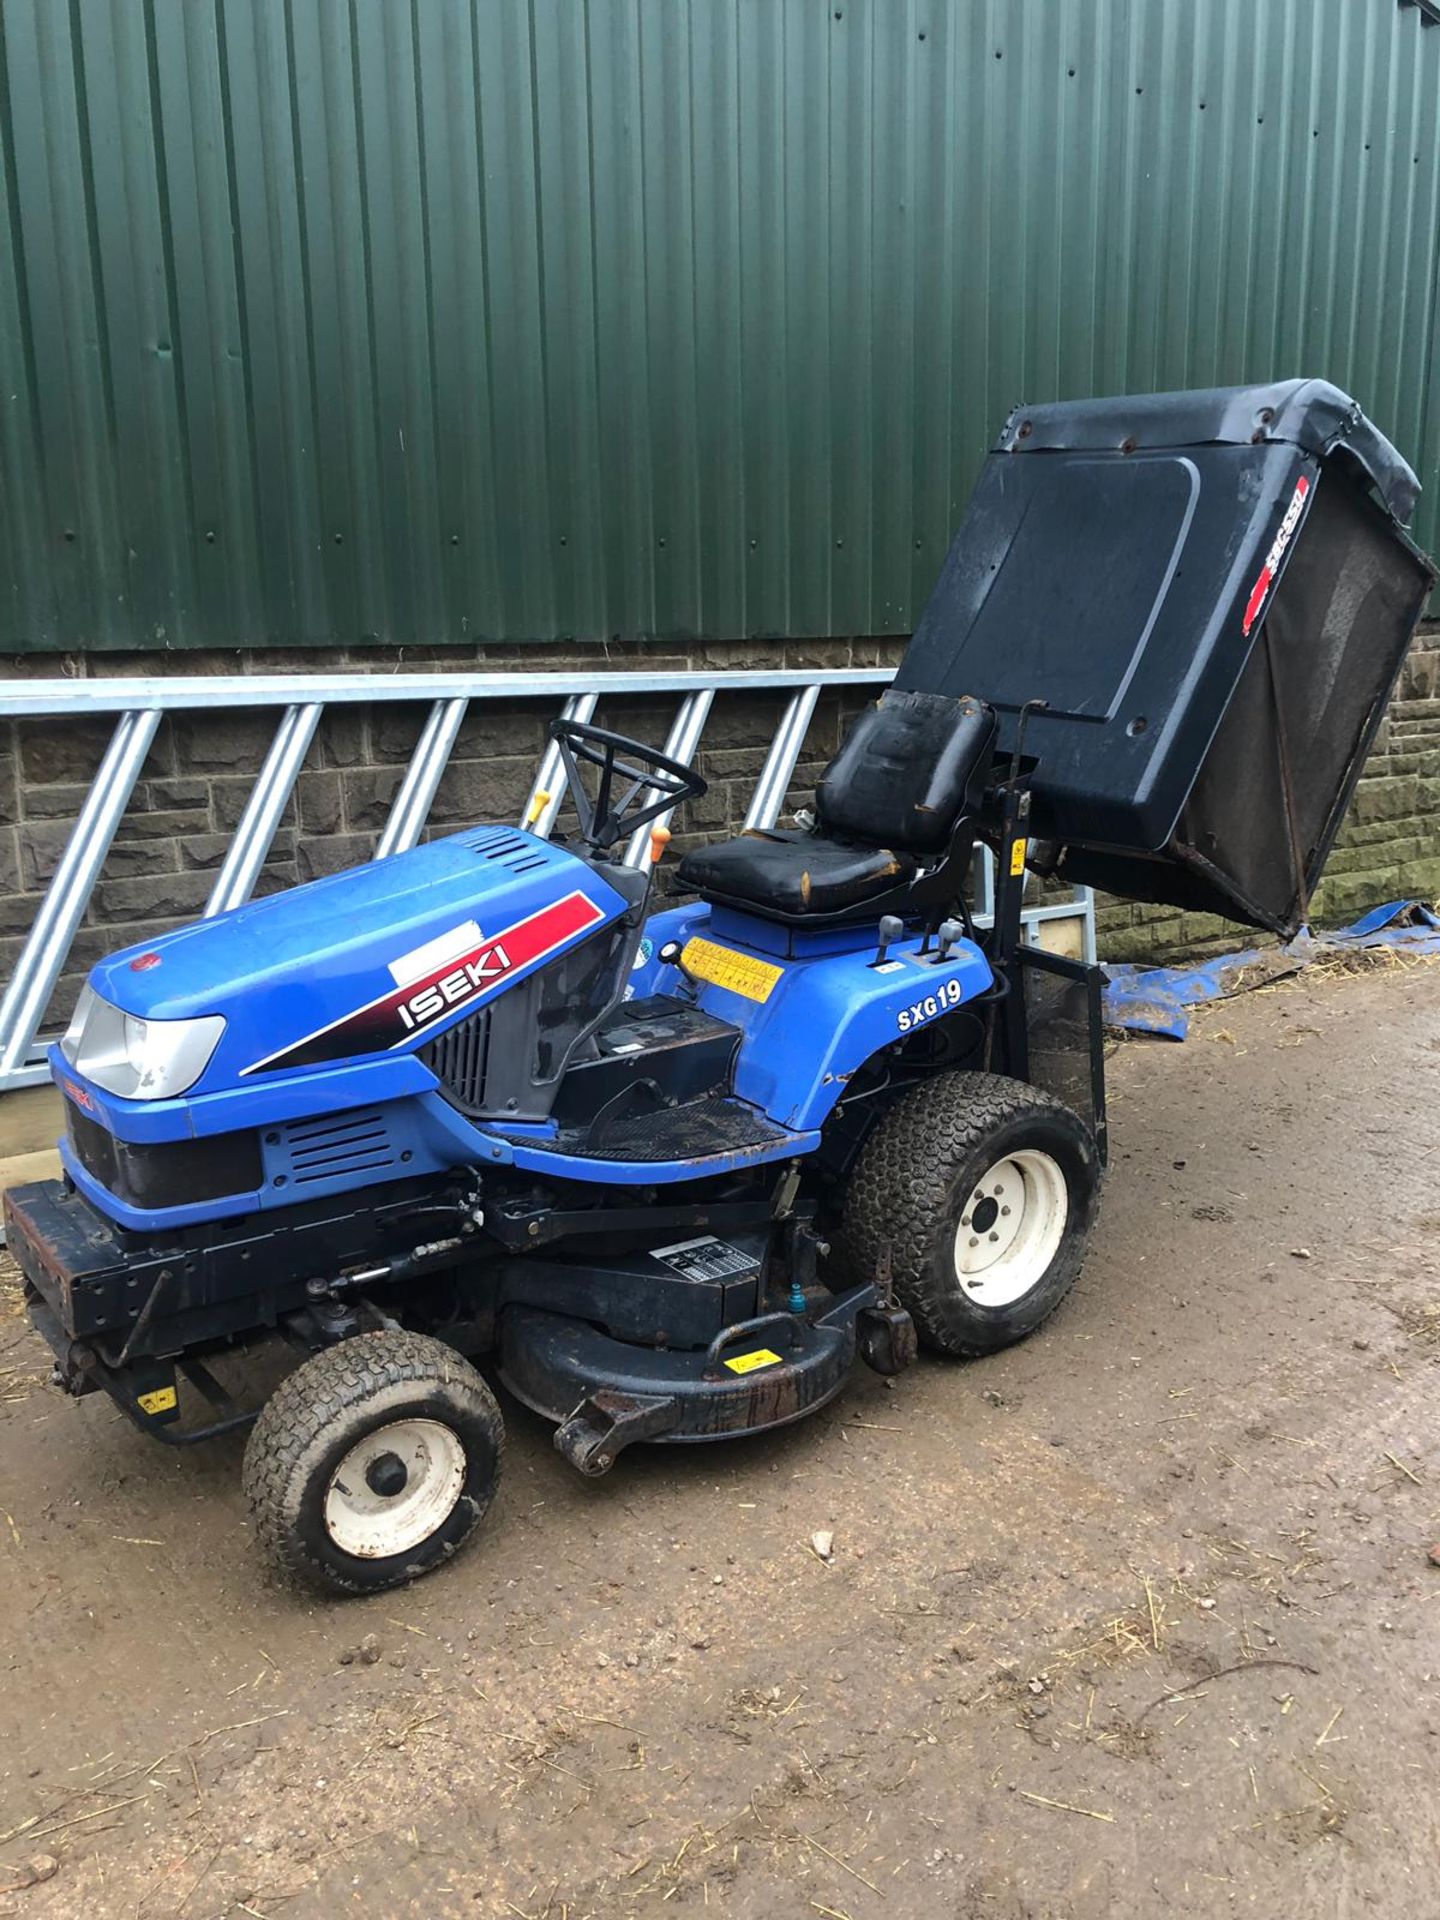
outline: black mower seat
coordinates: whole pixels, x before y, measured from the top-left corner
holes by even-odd
[[[889,849],[853,845],[801,829],[751,830],[738,838],[687,854],[677,873],[681,885],[705,895],[713,891],[728,898],[765,906],[792,916],[835,911],[876,897],[915,876],[916,859]]]
[[[893,895],[948,852],[959,819],[977,806],[989,769],[995,722],[992,711],[974,698],[889,689],[858,717],[817,784],[815,795],[816,831],[764,829],[687,854],[677,870],[677,886],[709,900],[739,904],[789,921],[834,916]]]

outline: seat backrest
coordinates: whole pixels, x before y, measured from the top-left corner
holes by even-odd
[[[889,689],[858,717],[816,786],[816,815],[822,831],[920,856],[945,851],[961,813],[978,805],[989,770],[996,723],[992,709],[974,697]]]

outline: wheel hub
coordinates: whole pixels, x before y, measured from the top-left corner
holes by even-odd
[[[449,1518],[464,1488],[467,1468],[465,1450],[457,1433],[439,1421],[420,1418],[390,1422],[371,1431],[349,1449],[333,1472],[324,1503],[324,1522],[331,1539],[340,1550],[362,1559],[379,1559],[410,1552],[432,1536]]]
[[[978,1235],[988,1233],[1000,1216],[1000,1208],[998,1200],[990,1195],[985,1195],[974,1207],[970,1223],[973,1232]]]
[[[408,1482],[409,1474],[405,1464],[394,1452],[386,1452],[374,1459],[366,1469],[366,1483],[372,1492],[384,1498],[394,1498],[403,1491]]]
[[[1015,1304],[1044,1278],[1063,1235],[1070,1207],[1064,1171],[1050,1155],[1037,1149],[1021,1149],[990,1166],[965,1199],[954,1242],[954,1259],[958,1279],[971,1300],[979,1306],[1000,1307]]]

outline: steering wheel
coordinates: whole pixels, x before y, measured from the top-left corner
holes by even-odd
[[[702,797],[709,785],[694,768],[634,739],[610,730],[563,717],[551,722],[550,732],[559,747],[583,840],[596,851],[604,853],[644,824],[669,811],[685,799]],[[592,800],[579,768],[584,764],[601,770],[596,793]],[[628,783],[617,800],[614,796],[617,779]]]

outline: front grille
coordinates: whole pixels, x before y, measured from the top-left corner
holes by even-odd
[[[173,1208],[255,1190],[262,1184],[261,1158],[256,1134],[249,1130],[223,1133],[196,1140],[138,1144],[119,1139],[67,1098],[65,1104],[67,1136],[75,1160],[106,1190],[132,1206],[156,1210]]]
[[[382,1169],[397,1162],[397,1152],[384,1116],[375,1110],[358,1114],[332,1115],[290,1123],[280,1129],[282,1150],[288,1159],[290,1180],[297,1186]]]
[[[419,1050],[419,1057],[436,1075],[450,1100],[464,1113],[474,1115],[485,1111],[486,1078],[490,1049],[492,1010],[485,1008],[459,1022]]]

